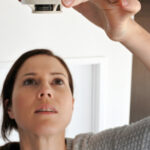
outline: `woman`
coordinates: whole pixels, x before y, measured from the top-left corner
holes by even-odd
[[[125,150],[146,150],[150,148],[150,117],[131,125],[108,130],[97,134],[88,133],[86,134],[81,134],[77,136],[73,139],[65,138],[65,130],[67,126],[70,121],[72,114],[74,101],[73,96],[73,87],[72,78],[70,73],[66,65],[63,60],[59,57],[53,54],[51,51],[43,49],[37,49],[25,53],[15,62],[8,74],[5,80],[2,91],[3,112],[2,133],[2,137],[6,140],[8,135],[12,129],[18,130],[20,141],[19,143],[15,142],[16,143],[10,142],[1,147],[0,146],[0,150],[47,150],[51,149],[56,150],[118,150],[122,149]]]
[[[16,62],[8,74],[3,86],[2,96],[4,112],[2,128],[2,135],[5,140],[7,137],[7,132],[9,133],[12,129],[16,129],[19,133],[20,141],[19,143],[9,143],[1,147],[1,150],[13,150],[11,149],[20,150],[43,150],[47,149],[60,150],[150,150],[150,119],[149,117],[136,123],[130,125],[108,130],[97,134],[88,133],[79,135],[72,139],[65,138],[65,129],[69,122],[72,114],[74,101],[73,96],[73,87],[70,73],[63,61],[58,57],[46,50],[33,50],[35,51],[30,51],[22,55]],[[149,55],[150,35],[134,21],[129,17],[138,12],[140,8],[139,2],[136,0],[109,1],[99,0],[88,1],[80,5],[81,1],[77,0],[69,2],[63,4],[68,7],[76,5],[75,9],[79,11],[97,25],[103,28],[111,39],[118,41],[128,47],[130,51],[134,53],[149,67],[150,67]]]
[[[4,113],[2,127],[2,135],[4,139],[7,139],[7,133],[11,131],[12,129],[16,129],[19,133],[21,150],[30,149],[65,149],[65,143],[64,139],[65,129],[71,118],[74,100],[72,94],[73,96],[73,87],[72,78],[70,73],[65,63],[60,57],[56,56],[51,52],[47,50],[35,50],[26,53],[21,56],[15,63],[9,72],[7,76],[2,90],[2,94]]]

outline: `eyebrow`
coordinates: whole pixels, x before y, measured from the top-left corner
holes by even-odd
[[[38,74],[32,72],[31,73],[27,73],[22,76],[28,76],[33,75],[33,76]]]
[[[58,72],[51,72],[50,75],[61,75],[65,77],[66,78],[67,78],[65,74]],[[31,73],[27,73],[22,76],[36,76],[37,74],[33,72],[29,72]]]

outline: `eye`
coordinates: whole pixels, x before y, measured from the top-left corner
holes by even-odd
[[[61,79],[57,78],[53,80],[52,84],[57,85],[63,85],[64,83],[65,82]]]
[[[39,83],[34,79],[26,79],[23,83],[23,85],[27,86],[30,85],[37,85]]]

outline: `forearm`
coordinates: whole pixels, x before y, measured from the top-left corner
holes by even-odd
[[[128,26],[129,30],[128,28],[128,33],[126,37],[120,42],[126,47],[142,61],[150,70],[150,33],[149,33],[137,23],[136,22],[132,20],[130,23],[130,26]]]

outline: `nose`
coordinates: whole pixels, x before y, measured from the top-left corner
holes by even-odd
[[[41,89],[38,94],[38,98],[41,99],[48,99],[54,97],[52,95],[52,91],[48,88],[44,88],[46,89]]]

